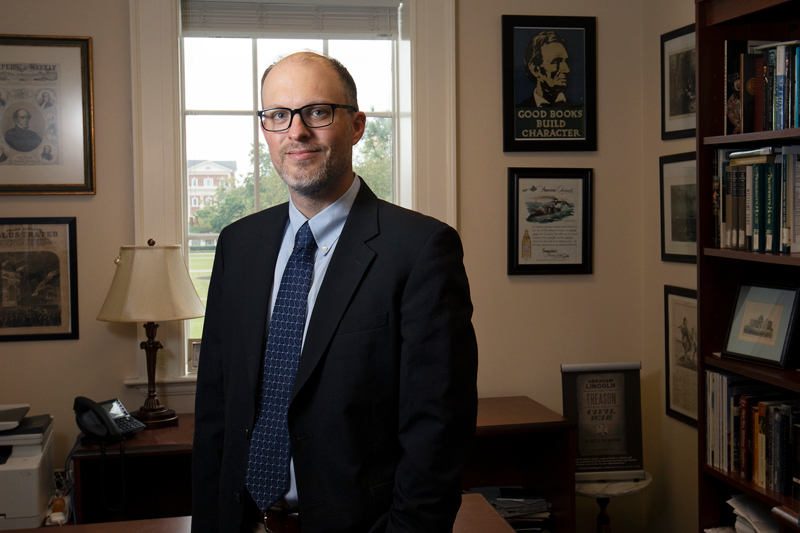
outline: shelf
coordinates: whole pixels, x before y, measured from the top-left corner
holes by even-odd
[[[772,507],[785,507],[788,509],[798,508],[798,503],[791,496],[787,496],[777,492],[762,488],[751,482],[742,481],[740,475],[730,473],[706,464],[703,464],[702,470],[738,490],[755,498]]]
[[[782,525],[791,527],[793,530],[800,531],[798,527],[798,513],[795,509],[799,506],[795,505],[790,508],[785,506],[781,506],[773,507],[772,514],[779,520]]]
[[[725,258],[745,261],[794,266],[800,266],[800,253],[783,254],[777,253],[760,253],[737,250],[712,248],[703,248],[703,254],[707,256]]]
[[[713,25],[725,22],[741,17],[753,14],[765,9],[788,2],[788,0],[762,0],[759,4],[758,8],[754,9],[752,0],[721,0],[709,5],[707,12],[707,25]]]
[[[760,143],[770,144],[772,145],[793,144],[800,141],[800,128],[791,128],[782,130],[748,133],[733,135],[710,136],[703,138],[703,145],[730,145]]]
[[[771,384],[790,391],[800,393],[800,371],[794,370],[783,370],[779,369],[736,360],[707,356],[703,359],[706,366],[714,367],[733,372],[737,374]]]

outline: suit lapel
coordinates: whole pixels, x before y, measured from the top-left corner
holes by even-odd
[[[257,394],[260,377],[262,373],[266,331],[267,315],[274,275],[275,266],[283,235],[283,229],[288,218],[288,203],[262,212],[255,229],[246,235],[248,255],[246,259],[243,278],[240,282],[243,294],[241,313],[242,320],[241,331],[245,344],[243,352],[244,356],[240,360],[244,366],[243,376],[249,389]]]
[[[375,195],[362,180],[358,194],[351,209],[320,289],[309,324],[292,394],[292,401],[315,369],[331,340],[360,282],[374,259],[375,253],[365,242],[378,234],[378,201]]]

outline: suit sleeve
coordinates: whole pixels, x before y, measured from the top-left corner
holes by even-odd
[[[195,403],[195,426],[192,465],[192,533],[218,532],[220,476],[223,446],[225,397],[222,339],[222,290],[224,275],[224,230],[218,241],[210,283],[207,301],[202,340],[202,355],[198,370],[197,392]]]
[[[399,439],[403,452],[396,474],[393,503],[388,519],[387,532],[413,531],[450,532],[461,502],[461,481],[463,465],[475,434],[477,410],[477,344],[471,320],[473,310],[460,239],[456,231],[448,226],[443,226],[431,235],[414,264],[404,291],[401,306],[401,330],[402,334],[399,430]]]

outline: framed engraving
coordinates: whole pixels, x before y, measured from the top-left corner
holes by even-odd
[[[659,157],[661,206],[661,260],[669,262],[697,263],[697,197],[696,152]]]
[[[508,168],[508,175],[508,260],[507,273],[511,275],[534,274],[592,274],[592,169],[564,168]]]
[[[597,151],[596,58],[596,19],[591,17],[520,16],[502,15],[503,122],[503,148],[505,152],[534,151]]]
[[[697,339],[698,331],[697,308],[697,291],[671,286],[664,286],[664,293],[666,404],[666,415],[697,428],[697,367]]]
[[[0,342],[46,340],[78,339],[77,257],[76,250],[76,218],[0,218]]]
[[[695,26],[692,24],[670,32],[661,36],[661,139],[666,140],[695,137],[696,128],[696,67]]]
[[[95,170],[93,124],[92,45],[90,37],[55,37],[0,35],[0,195],[47,194],[95,194]]]

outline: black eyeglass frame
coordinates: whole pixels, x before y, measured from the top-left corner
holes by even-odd
[[[261,126],[267,131],[272,132],[281,132],[290,129],[295,115],[299,115],[304,125],[308,128],[314,129],[326,127],[331,125],[335,118],[335,109],[346,109],[353,112],[357,111],[356,107],[350,105],[346,105],[329,103],[314,103],[295,109],[280,107],[270,108],[257,111]],[[307,108],[322,105],[331,106],[331,122],[325,125],[319,126],[312,126],[307,123],[302,115],[302,111]],[[280,129],[268,129],[264,122],[266,111],[283,110],[290,112],[290,117],[288,125],[284,128]]]

